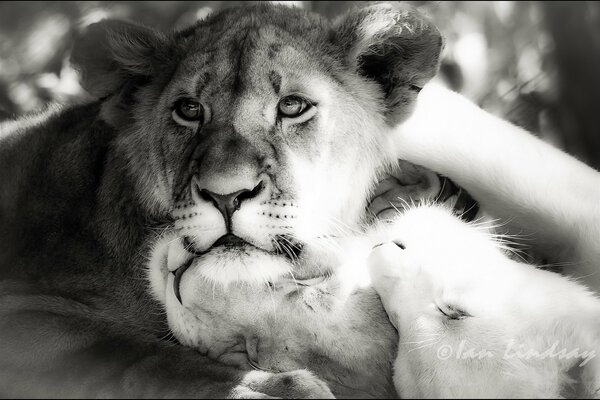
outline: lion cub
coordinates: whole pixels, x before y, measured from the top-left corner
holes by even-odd
[[[584,287],[565,277],[511,260],[488,234],[461,221],[442,208],[433,206],[410,209],[397,218],[390,233],[391,240],[374,249],[368,260],[373,285],[379,294],[392,323],[399,330],[400,342],[394,369],[394,379],[397,390],[402,397],[435,398],[495,397],[512,398],[556,398],[564,394],[570,382],[568,371],[576,367],[586,396],[600,397],[600,312],[600,301]]]

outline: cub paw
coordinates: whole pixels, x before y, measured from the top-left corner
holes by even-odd
[[[405,274],[403,268],[403,261],[405,248],[401,243],[392,241],[384,243],[375,247],[371,252],[367,260],[367,264],[372,286],[380,297],[391,323],[397,328],[399,319],[399,305],[398,301],[400,288],[400,283]]]
[[[376,245],[370,253],[367,260],[368,269],[371,277],[371,281],[375,288],[381,287],[384,288],[401,278],[402,271],[400,261],[405,247],[401,242],[391,241]]]
[[[403,160],[398,160],[398,164],[391,173],[385,176],[378,183],[374,191],[373,196],[368,207],[371,214],[380,220],[393,220],[398,214],[398,212],[414,204],[418,204],[422,201],[431,201],[438,197],[442,190],[441,178],[435,173],[422,167],[415,165]]]
[[[233,397],[240,398],[277,398],[331,399],[335,398],[332,393],[327,384],[319,379],[313,374],[306,370],[298,370],[294,371],[275,374],[261,371],[253,371],[248,373],[244,379],[244,382],[236,390]]]

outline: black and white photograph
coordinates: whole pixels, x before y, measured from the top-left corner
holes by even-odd
[[[228,398],[232,399],[405,398],[600,398],[600,1],[1,1],[0,6],[0,398]]]

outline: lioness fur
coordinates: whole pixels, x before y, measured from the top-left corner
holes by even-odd
[[[286,372],[244,371],[214,360],[171,339],[177,308],[163,308],[168,295],[174,301],[164,237],[189,238],[184,251],[204,254],[218,237],[231,228],[256,248],[245,251],[223,252],[222,249],[203,258],[211,268],[198,270],[215,285],[268,282],[287,276],[281,252],[297,257],[291,246],[305,245],[297,278],[307,280],[324,265],[306,262],[321,257],[317,239],[339,233],[340,227],[358,224],[380,171],[390,169],[397,158],[403,158],[449,176],[469,191],[496,216],[513,218],[517,227],[543,233],[534,240],[541,249],[594,271],[591,260],[598,253],[595,241],[583,238],[582,231],[597,232],[594,218],[585,222],[587,211],[597,211],[597,174],[581,164],[552,151],[561,165],[583,176],[574,188],[590,195],[581,213],[566,213],[558,206],[572,202],[556,202],[539,210],[529,201],[528,185],[510,187],[515,175],[496,175],[504,178],[498,188],[477,171],[487,158],[452,146],[451,140],[443,146],[431,142],[432,137],[419,136],[419,122],[414,122],[401,131],[393,130],[410,116],[418,92],[435,73],[442,42],[438,31],[414,12],[387,4],[356,10],[332,24],[316,15],[269,4],[246,9],[231,9],[205,19],[186,31],[166,33],[110,20],[92,26],[76,44],[72,60],[82,73],[82,85],[99,100],[86,105],[54,110],[29,120],[0,124],[0,386],[3,395],[25,397],[328,397],[331,389],[320,379],[304,369]],[[515,128],[476,110],[454,96],[451,99],[459,113],[450,115],[432,98],[446,99],[444,92],[424,97],[416,112],[429,133],[454,135],[473,112],[475,121],[465,123],[466,133],[514,131]],[[206,198],[199,195],[201,188],[222,195],[242,190],[262,189],[235,213],[230,228]],[[302,119],[277,125],[277,99],[290,92],[308,97],[316,107]],[[204,117],[203,131],[198,124],[180,124],[173,117],[175,102],[183,96],[212,100]],[[546,240],[577,246],[577,253],[554,251],[545,246]],[[181,279],[181,294],[185,303],[191,269]],[[150,258],[159,268],[150,268],[153,289],[150,295],[146,267]],[[284,225],[278,217],[288,211],[298,222]],[[567,177],[559,176],[557,187],[572,187]],[[445,157],[443,149],[449,143],[455,157]],[[477,168],[464,168],[462,160],[473,160]],[[539,143],[524,139],[535,154]],[[378,320],[392,332],[384,314]],[[287,244],[284,234],[293,233],[293,241]]]
[[[151,296],[145,268],[158,239],[172,233],[186,240],[188,251],[204,253],[214,283],[241,281],[253,283],[289,273],[276,260],[298,257],[290,246],[302,247],[319,237],[333,234],[342,226],[359,224],[378,174],[396,162],[390,131],[409,115],[419,90],[436,72],[442,41],[438,30],[413,10],[385,4],[354,10],[334,23],[304,10],[264,4],[221,11],[180,32],[162,32],[120,21],[102,21],[89,27],[75,43],[71,62],[81,73],[83,87],[97,100],[92,103],[53,110],[44,115],[0,124],[0,269],[2,276],[0,299],[0,390],[4,396],[33,397],[262,397],[331,397],[326,384],[304,369],[280,374],[242,371],[216,362],[173,340],[161,297]],[[305,102],[307,112],[296,118],[283,118],[277,109],[282,98],[293,95]],[[228,218],[213,205],[214,197],[245,192],[241,206]],[[241,251],[207,250],[227,232],[248,243]],[[184,121],[175,114],[182,100],[197,102],[204,111],[196,121]],[[300,257],[310,257],[310,244]],[[183,275],[182,284],[192,275]]]

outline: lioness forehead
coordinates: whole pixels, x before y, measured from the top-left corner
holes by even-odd
[[[228,9],[211,17],[180,33],[180,39],[188,42],[186,56],[180,65],[178,72],[180,76],[186,76],[189,81],[193,75],[197,92],[202,91],[209,82],[215,94],[225,89],[231,89],[235,95],[251,88],[255,90],[270,88],[278,95],[281,88],[282,75],[316,71],[322,73],[334,70],[335,59],[333,47],[329,41],[329,25],[326,19],[302,10],[281,6],[258,5],[258,6]]]
[[[311,42],[314,47],[325,44],[328,38],[329,22],[324,18],[316,14],[300,9],[281,6],[263,4],[247,7],[239,7],[227,9],[213,15],[178,34],[181,38],[193,37],[195,41],[202,42],[219,40],[230,41],[238,39],[250,28],[267,27],[275,28],[277,33],[288,36],[286,39]]]

